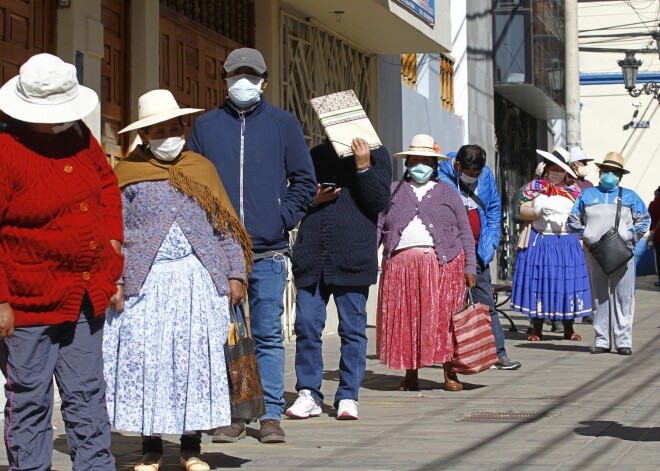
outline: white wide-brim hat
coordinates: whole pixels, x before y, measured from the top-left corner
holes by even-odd
[[[419,156],[429,156],[441,160],[449,160],[448,157],[440,153],[440,147],[431,136],[424,134],[418,134],[413,137],[408,150],[393,154],[396,158],[405,158],[412,155]]]
[[[8,115],[18,120],[30,123],[62,123],[76,121],[87,116],[94,110],[98,103],[98,97],[92,89],[83,86],[78,83],[75,67],[50,54],[43,53],[33,56],[21,66],[19,75],[12,78],[0,89],[0,109]]]
[[[181,116],[198,112],[203,111],[203,109],[189,108],[180,108],[170,90],[158,89],[146,93],[139,98],[138,103],[138,120],[119,131],[121,133],[143,128]]]
[[[577,147],[570,149],[570,155],[569,164],[571,164],[582,161],[583,162],[591,162],[595,160],[593,159],[588,157],[581,148]]]
[[[556,164],[563,168],[570,175],[574,178],[577,178],[577,176],[573,170],[569,167],[570,154],[568,151],[559,147],[554,149],[552,153],[537,149],[536,152],[549,162]]]

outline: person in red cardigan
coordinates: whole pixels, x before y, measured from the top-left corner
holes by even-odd
[[[105,406],[105,383],[103,378],[102,341],[105,312],[111,300],[121,309],[121,298],[116,296],[123,266],[121,247],[123,239],[121,198],[116,178],[99,145],[81,119],[91,113],[99,102],[95,92],[78,84],[75,67],[50,54],[40,54],[30,58],[20,69],[20,73],[0,88],[0,107],[6,118],[0,137],[0,340],[0,367],[6,379],[5,442],[11,470],[50,469],[52,459],[53,429],[50,422],[53,408],[53,375],[58,384],[73,470],[115,470],[110,448],[110,426]]]

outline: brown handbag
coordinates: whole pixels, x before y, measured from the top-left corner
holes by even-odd
[[[239,324],[234,306],[230,304],[230,310],[231,324],[230,337],[225,345],[225,359],[226,359],[232,420],[238,420],[253,421],[266,414],[263,390],[255,353],[256,345],[251,336],[249,328],[243,333]],[[245,321],[247,327],[247,317]]]

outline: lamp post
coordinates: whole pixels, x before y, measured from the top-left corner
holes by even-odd
[[[555,95],[559,94],[562,90],[564,86],[564,71],[560,60],[554,57],[545,67],[546,72],[548,75],[548,79],[551,91]]]
[[[638,68],[642,65],[642,61],[635,58],[635,51],[626,51],[625,59],[616,61],[622,70],[624,86],[632,97],[638,97],[642,94],[652,95],[656,99],[660,101],[660,83],[654,82],[648,82],[644,84],[641,89],[635,88],[638,74]]]

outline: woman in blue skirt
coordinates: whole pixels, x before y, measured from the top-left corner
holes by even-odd
[[[528,338],[529,342],[541,340],[544,319],[563,322],[565,339],[579,341],[582,337],[574,331],[573,325],[576,318],[584,317],[592,314],[592,303],[588,274],[580,241],[567,229],[567,218],[580,191],[576,184],[567,182],[567,173],[576,178],[568,163],[570,155],[566,150],[559,148],[552,153],[536,150],[544,159],[546,164],[543,175],[526,186],[520,201],[522,218],[531,224],[528,238],[519,252],[514,271],[511,308],[528,316],[532,322],[532,331]]]

